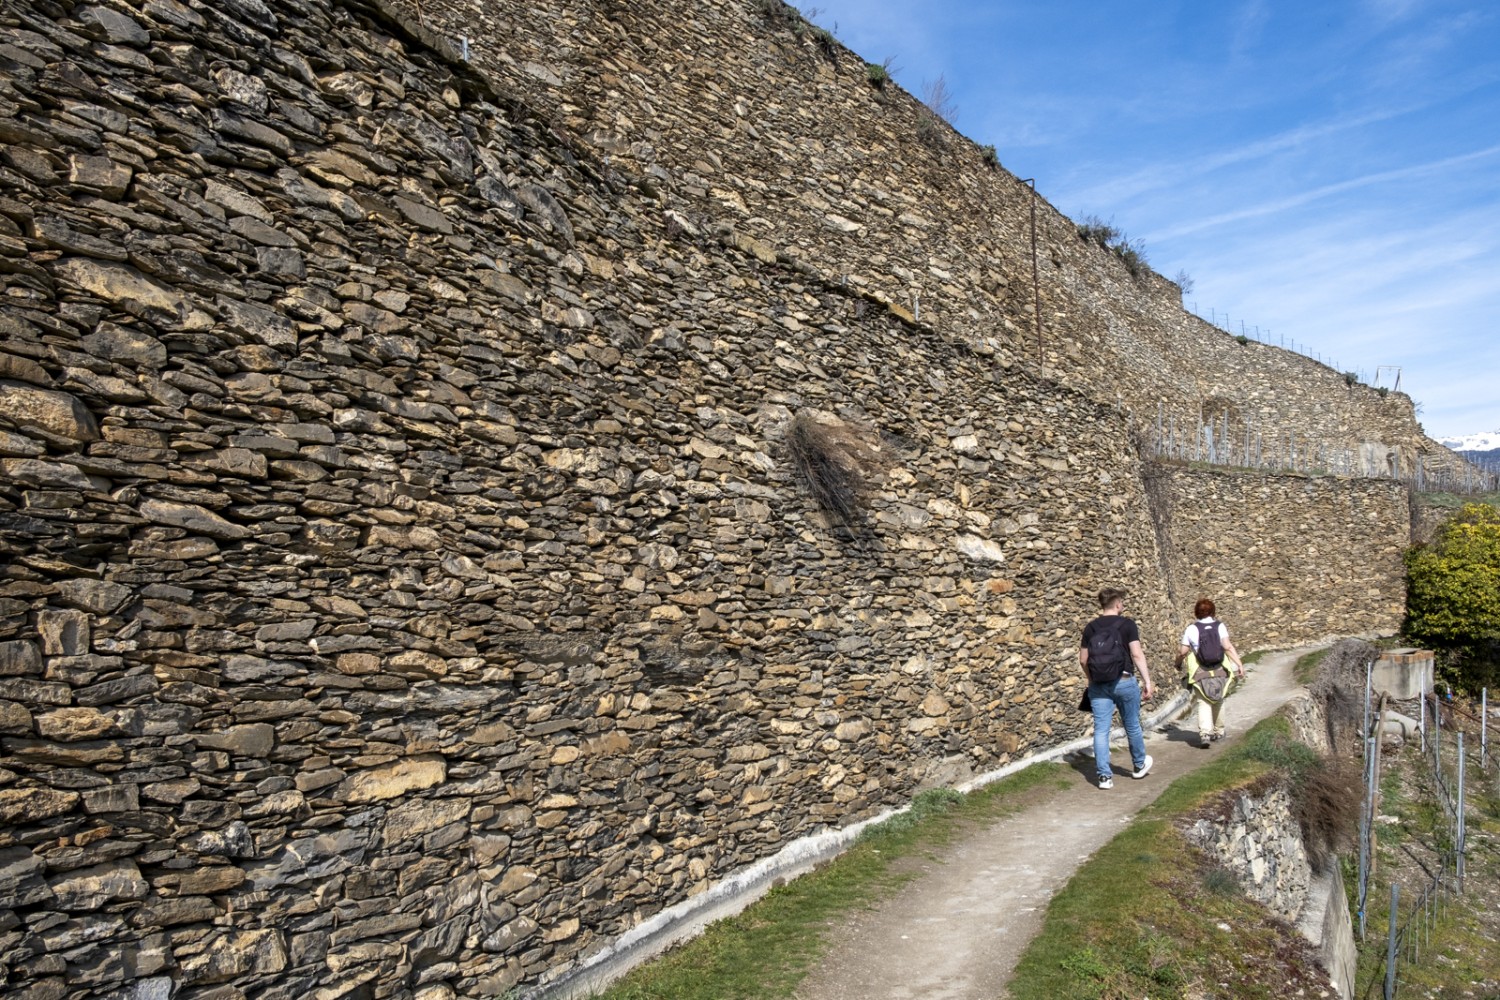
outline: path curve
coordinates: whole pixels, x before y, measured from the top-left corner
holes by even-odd
[[[831,947],[793,995],[798,1000],[990,1000],[1008,995],[1005,987],[1022,952],[1039,931],[1048,901],[1090,857],[1175,779],[1213,758],[1223,743],[1207,751],[1197,747],[1196,722],[1188,716],[1147,733],[1147,750],[1156,760],[1151,774],[1138,782],[1128,776],[1128,755],[1121,744],[1114,745],[1115,788],[1105,792],[1091,785],[1092,757],[1089,751],[1073,786],[1031,808],[1003,819],[943,848],[939,858],[922,862],[918,876],[876,906],[851,913],[829,933]],[[1230,743],[1255,722],[1271,714],[1298,691],[1291,668],[1307,648],[1269,654],[1251,666],[1249,683],[1225,705]]]

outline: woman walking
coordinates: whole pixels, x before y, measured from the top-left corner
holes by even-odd
[[[1229,671],[1225,664],[1226,659],[1233,664],[1236,676],[1241,682],[1245,677],[1243,661],[1230,639],[1227,627],[1215,618],[1216,607],[1212,600],[1205,598],[1198,600],[1194,609],[1195,620],[1185,628],[1175,663],[1180,670],[1185,660],[1189,661],[1187,674],[1197,715],[1201,747],[1207,749],[1212,742],[1223,738],[1226,732],[1221,715],[1224,700],[1231,686]]]

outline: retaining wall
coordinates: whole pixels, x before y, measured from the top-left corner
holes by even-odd
[[[0,16],[0,333],[0,961],[10,996],[487,996],[556,978],[671,905],[722,884],[793,843],[904,804],[922,784],[993,770],[1078,737],[1076,637],[1102,585],[1128,585],[1152,663],[1165,664],[1196,581],[1173,554],[1197,544],[1160,517],[1179,487],[1141,464],[1128,415],[1083,384],[1007,362],[1003,345],[885,307],[871,290],[663,199],[660,176],[613,160],[513,98],[418,27],[359,3],[145,0],[141,3],[10,5]],[[1276,642],[1346,630],[1369,580],[1311,578],[1300,596],[1289,571]],[[852,524],[813,503],[787,444],[792,420],[822,431],[824,460],[864,475]],[[1269,479],[1252,501],[1306,513],[1314,536],[1352,516],[1342,487]],[[1408,516],[1394,506],[1344,553],[1376,564]],[[1234,621],[1253,639],[1258,612],[1247,602]]]
[[[663,202],[855,288],[972,343],[994,346],[1003,358],[1043,370],[1103,401],[1121,403],[1144,429],[1162,425],[1191,443],[1202,423],[1228,421],[1230,442],[1298,462],[1297,467],[1363,473],[1412,472],[1419,454],[1432,469],[1452,456],[1422,433],[1407,396],[1345,381],[1344,374],[1306,356],[1237,338],[1184,311],[1178,286],[1154,273],[1132,274],[1116,255],[1080,238],[1076,225],[1039,196],[997,162],[893,83],[875,88],[865,61],[776,0],[716,0],[687,4],[665,0],[550,0],[542,6],[520,0],[398,0],[400,8],[458,46],[466,40],[468,55],[609,159],[646,177]]]

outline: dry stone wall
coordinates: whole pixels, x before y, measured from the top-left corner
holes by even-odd
[[[1212,598],[1240,648],[1285,647],[1318,636],[1395,633],[1404,615],[1403,551],[1410,543],[1410,508],[1405,486],[1393,480],[1292,475],[1268,476],[1217,473],[1170,465],[1155,465],[1146,474],[1168,567],[1168,588],[1185,624],[1198,597]]]
[[[1120,409],[1004,359],[1002,346],[903,317],[872,294],[664,197],[662,177],[611,158],[501,90],[444,43],[376,6],[308,0],[136,0],[91,4],[37,0],[0,7],[0,975],[14,997],[485,997],[552,978],[654,914],[811,833],[903,804],[929,775],[985,771],[1079,735],[1075,637],[1101,585],[1129,585],[1153,664],[1170,655],[1176,616],[1171,536]],[[794,420],[819,432],[825,463],[864,472],[853,523],[839,523],[812,503],[786,444]],[[1299,639],[1343,624],[1333,613],[1289,620],[1276,635]],[[1333,485],[1270,497],[1294,504],[1344,503]]]
[[[994,345],[1004,360],[1045,370],[1101,400],[1123,403],[1144,429],[1164,428],[1193,443],[1201,425],[1227,423],[1236,455],[1277,456],[1302,468],[1366,474],[1411,473],[1420,454],[1431,468],[1452,455],[1422,435],[1407,396],[1345,382],[1343,374],[1300,354],[1237,339],[1183,310],[1179,287],[1152,273],[1136,278],[1114,254],[1080,238],[1075,224],[894,84],[874,87],[864,60],[809,24],[780,0],[551,0],[543,6],[521,0],[400,0],[411,15],[466,49],[476,64],[495,71],[605,156],[650,178],[662,198],[733,232],[769,254],[785,255],[972,343]]]

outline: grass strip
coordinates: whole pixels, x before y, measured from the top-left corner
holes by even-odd
[[[1100,1000],[1117,997],[1283,997],[1319,983],[1319,973],[1307,945],[1295,932],[1241,892],[1235,877],[1189,843],[1179,830],[1182,822],[1205,810],[1220,793],[1254,784],[1273,770],[1299,771],[1317,760],[1315,752],[1292,739],[1285,719],[1274,717],[1260,722],[1216,759],[1173,782],[1162,795],[1107,845],[1088,860],[1050,904],[1042,931],[1022,956],[1009,989],[1014,1000]]]
[[[919,793],[910,809],[866,830],[847,852],[792,882],[775,888],[738,915],[712,923],[703,934],[632,971],[600,995],[597,1000],[786,1000],[827,947],[827,933],[843,913],[886,897],[913,876],[894,870],[899,859],[948,842],[969,826],[1003,817],[1068,786],[1072,772],[1066,765],[1042,762],[967,795],[946,788]]]

